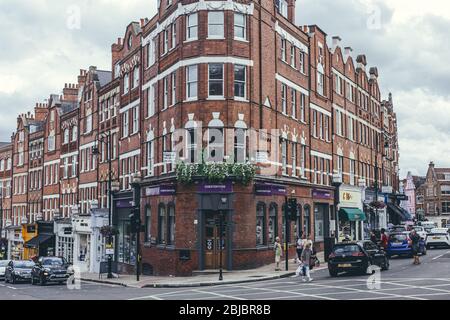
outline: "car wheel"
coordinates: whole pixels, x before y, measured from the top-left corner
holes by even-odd
[[[329,269],[329,273],[331,277],[338,277],[338,271],[335,269]]]

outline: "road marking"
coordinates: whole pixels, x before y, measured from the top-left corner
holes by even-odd
[[[445,255],[443,254],[438,256],[437,256],[432,259],[433,261],[443,257]]]
[[[199,290],[192,290],[192,291],[205,294],[212,295],[223,298],[237,300],[246,300],[246,299],[233,296],[225,295],[217,293],[205,291]]]
[[[413,289],[422,289],[434,291],[438,291],[444,293],[450,294],[450,291],[448,290],[446,290],[434,288],[423,286],[424,287],[408,285],[404,284],[398,284],[396,285],[407,287]],[[385,282],[383,283],[388,283],[389,285],[389,282]]]
[[[7,286],[7,288],[15,290],[17,290],[17,288],[9,286]]]

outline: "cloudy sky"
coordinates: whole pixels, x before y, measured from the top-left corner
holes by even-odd
[[[330,36],[339,35],[343,40],[343,46],[352,46],[355,56],[363,52],[367,55],[369,66],[378,66],[383,96],[392,91],[399,122],[399,128],[402,177],[410,170],[415,174],[425,174],[429,161],[433,160],[437,165],[450,167],[450,62],[450,4],[443,0],[428,0],[425,6],[423,1],[415,0],[376,1],[370,0],[297,0],[298,24],[317,24]],[[16,115],[20,112],[31,111],[36,102],[42,102],[52,93],[59,93],[64,83],[75,82],[80,68],[87,68],[91,65],[110,70],[110,46],[123,32],[130,21],[145,17],[152,17],[156,11],[156,0],[0,0],[0,140],[8,141],[15,127]]]

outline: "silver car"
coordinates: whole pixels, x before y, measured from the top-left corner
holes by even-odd
[[[11,260],[0,260],[0,280],[4,280],[5,279],[5,275],[6,269],[7,266],[10,261]]]

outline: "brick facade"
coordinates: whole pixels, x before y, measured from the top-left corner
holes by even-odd
[[[332,236],[330,222],[335,221],[333,175],[341,174],[344,184],[371,187],[391,186],[398,191],[398,154],[397,125],[392,98],[382,100],[378,84],[378,68],[369,68],[364,53],[354,59],[351,48],[341,48],[340,37],[334,37],[330,47],[328,36],[316,25],[299,27],[295,25],[295,0],[282,1],[279,8],[271,1],[212,1],[174,0],[169,7],[162,3],[156,16],[129,24],[123,36],[112,45],[111,73],[93,68],[81,71],[76,85],[66,85],[64,98],[51,95],[44,122],[44,141],[42,211],[44,220],[52,220],[55,211],[70,217],[70,206],[78,205],[82,214],[88,214],[94,199],[101,208],[108,208],[108,179],[119,184],[119,190],[114,193],[114,223],[122,233],[116,246],[128,248],[126,253],[120,252],[117,258],[122,264],[132,265],[137,253],[126,244],[127,222],[133,198],[132,182],[136,173],[141,175],[141,215],[146,229],[141,240],[144,271],[158,275],[190,275],[193,271],[214,268],[217,258],[210,256],[209,248],[218,231],[208,225],[208,217],[216,217],[218,212],[207,208],[214,195],[200,192],[201,185],[186,186],[177,184],[174,164],[164,162],[164,153],[174,151],[174,134],[178,129],[203,127],[202,135],[209,139],[207,127],[235,130],[279,130],[280,135],[268,135],[268,142],[281,156],[271,159],[276,170],[270,177],[259,173],[250,186],[235,185],[223,197],[228,201],[225,218],[227,222],[225,267],[236,269],[252,268],[273,262],[273,238],[283,235],[283,213],[284,195],[258,196],[257,187],[269,184],[284,187],[284,194],[298,198],[300,218],[290,226],[292,244],[300,229],[312,237],[318,250],[323,250],[325,238]],[[245,160],[255,162],[256,152],[253,142],[243,141]],[[20,117],[13,140],[15,161],[18,156],[19,136],[25,130]],[[77,158],[76,176],[64,174],[66,155],[71,155],[68,166]],[[76,126],[78,138],[62,144],[65,130]],[[23,203],[27,216],[29,203],[26,194],[13,197],[13,205]],[[14,174],[29,174],[29,164],[26,156],[24,166],[15,165]],[[169,195],[159,195],[154,189],[162,186],[171,186],[177,190]],[[53,164],[60,169],[52,184],[45,183]],[[108,136],[111,137],[111,176],[108,161]],[[237,149],[232,140],[224,142],[223,148]],[[195,141],[199,149],[206,148],[206,141]],[[54,151],[49,150],[49,138],[55,141]],[[100,151],[97,156],[92,153],[94,146]]]

